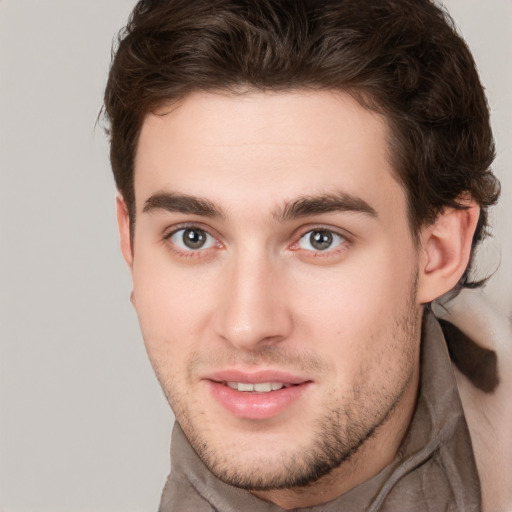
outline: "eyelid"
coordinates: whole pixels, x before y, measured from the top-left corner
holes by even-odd
[[[312,230],[307,232],[301,237],[299,239],[297,243],[301,249],[322,252],[327,252],[336,248],[342,244],[345,240],[345,238],[337,233],[331,231],[323,230]],[[311,245],[312,243],[312,238],[314,233],[319,233],[328,234],[330,238],[329,243],[330,241],[331,246],[324,249],[319,249],[304,247],[300,244],[304,243]]]
[[[167,227],[162,237],[162,242],[167,245],[170,250],[181,257],[199,257],[204,256],[212,250],[223,247],[223,245],[215,231],[208,226],[204,226],[199,222],[184,222]],[[203,231],[209,236],[213,238],[215,242],[214,246],[204,248],[192,249],[185,249],[180,247],[170,239],[176,234],[181,231],[187,230],[187,229]]]
[[[311,253],[316,257],[327,257],[345,250],[353,243],[355,236],[341,228],[323,224],[314,224],[306,226],[301,226],[296,232],[293,239],[295,241],[288,247],[293,251],[302,251]],[[299,242],[304,236],[313,231],[326,231],[342,238],[345,241],[331,249],[327,249],[323,251],[317,251],[306,249],[299,247]]]
[[[164,230],[163,239],[165,240],[170,239],[173,235],[179,231],[189,229],[195,229],[203,231],[214,238],[219,242],[219,236],[208,226],[206,226],[199,222],[182,222],[174,225],[169,226]]]
[[[214,247],[217,245],[216,239],[211,235],[205,231],[200,229],[194,228],[183,228],[176,231],[171,235],[169,239],[180,251],[187,252],[196,252],[205,251]],[[187,244],[185,240],[187,232],[201,233],[201,236],[204,236],[204,242],[201,246],[193,248],[194,247],[187,247]]]
[[[308,233],[312,231],[326,231],[331,232],[337,235],[342,237],[349,242],[353,242],[356,237],[355,235],[345,229],[339,227],[335,227],[331,225],[322,224],[311,224],[301,227],[295,231],[294,237],[295,243],[301,238]]]

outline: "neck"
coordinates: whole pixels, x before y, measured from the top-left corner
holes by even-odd
[[[254,491],[253,494],[286,510],[317,505],[330,501],[334,499],[373,477],[393,461],[412,419],[415,407],[418,390],[419,374],[419,361],[413,373],[405,384],[403,391],[394,406],[373,433],[359,448],[352,456],[325,476],[305,487],[260,491]]]

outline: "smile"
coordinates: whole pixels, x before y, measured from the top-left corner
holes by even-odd
[[[226,382],[225,384],[230,388],[238,391],[245,392],[251,392],[266,393],[279,390],[285,387],[290,386],[283,383],[277,382],[270,382],[254,383],[254,384],[243,382]]]
[[[313,385],[312,381],[304,377],[291,375],[283,372],[265,372],[247,373],[235,370],[219,372],[213,375],[209,375],[204,381],[207,385],[211,396],[218,405],[231,416],[253,420],[266,420],[278,416],[297,404]]]

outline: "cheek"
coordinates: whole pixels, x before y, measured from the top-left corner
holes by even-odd
[[[304,272],[295,280],[299,285],[295,293],[296,297],[306,298],[301,309],[312,312],[319,318],[323,318],[322,323],[336,324],[338,319],[350,324],[360,319],[367,319],[371,325],[371,320],[378,320],[389,312],[396,313],[403,307],[404,297],[409,299],[409,292],[414,280],[415,268],[411,258],[399,261],[392,257],[382,254],[377,258],[368,258],[327,270]]]
[[[300,284],[295,293],[296,298],[296,320],[301,329],[318,339],[315,349],[325,353],[325,357],[336,357],[338,366],[353,375],[361,364],[369,359],[387,361],[391,364],[394,357],[394,333],[397,329],[397,325],[411,312],[411,295],[413,290],[415,272],[414,259],[411,255],[404,257],[394,254],[391,250],[387,255],[383,250],[378,258],[362,258],[356,263],[351,262],[321,274],[312,272],[303,274],[302,278],[297,280]]]
[[[207,322],[208,314],[207,310],[208,296],[205,291],[208,287],[200,273],[173,267],[167,261],[160,261],[156,258],[145,258],[142,250],[137,256],[133,268],[134,303],[144,339],[150,358],[164,351],[167,359],[183,358],[187,351],[186,347],[192,347],[193,342],[197,340],[198,325],[203,325]]]

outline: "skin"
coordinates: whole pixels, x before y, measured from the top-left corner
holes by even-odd
[[[144,118],[135,165],[136,222],[132,241],[126,205],[118,198],[118,215],[123,253],[133,273],[133,298],[150,360],[179,423],[199,456],[217,477],[287,509],[327,502],[376,474],[393,459],[412,416],[418,387],[420,330],[423,305],[453,286],[464,270],[478,210],[473,204],[463,212],[448,210],[434,224],[423,230],[416,245],[407,223],[406,196],[389,163],[386,122],[341,92],[248,93],[239,95],[195,93]],[[212,394],[211,375],[233,368],[246,376],[263,370],[301,377],[301,393],[276,414],[261,419],[233,414]],[[182,242],[185,227],[207,238],[204,246],[192,249]],[[331,233],[333,243],[321,251],[311,243],[311,232]]]

